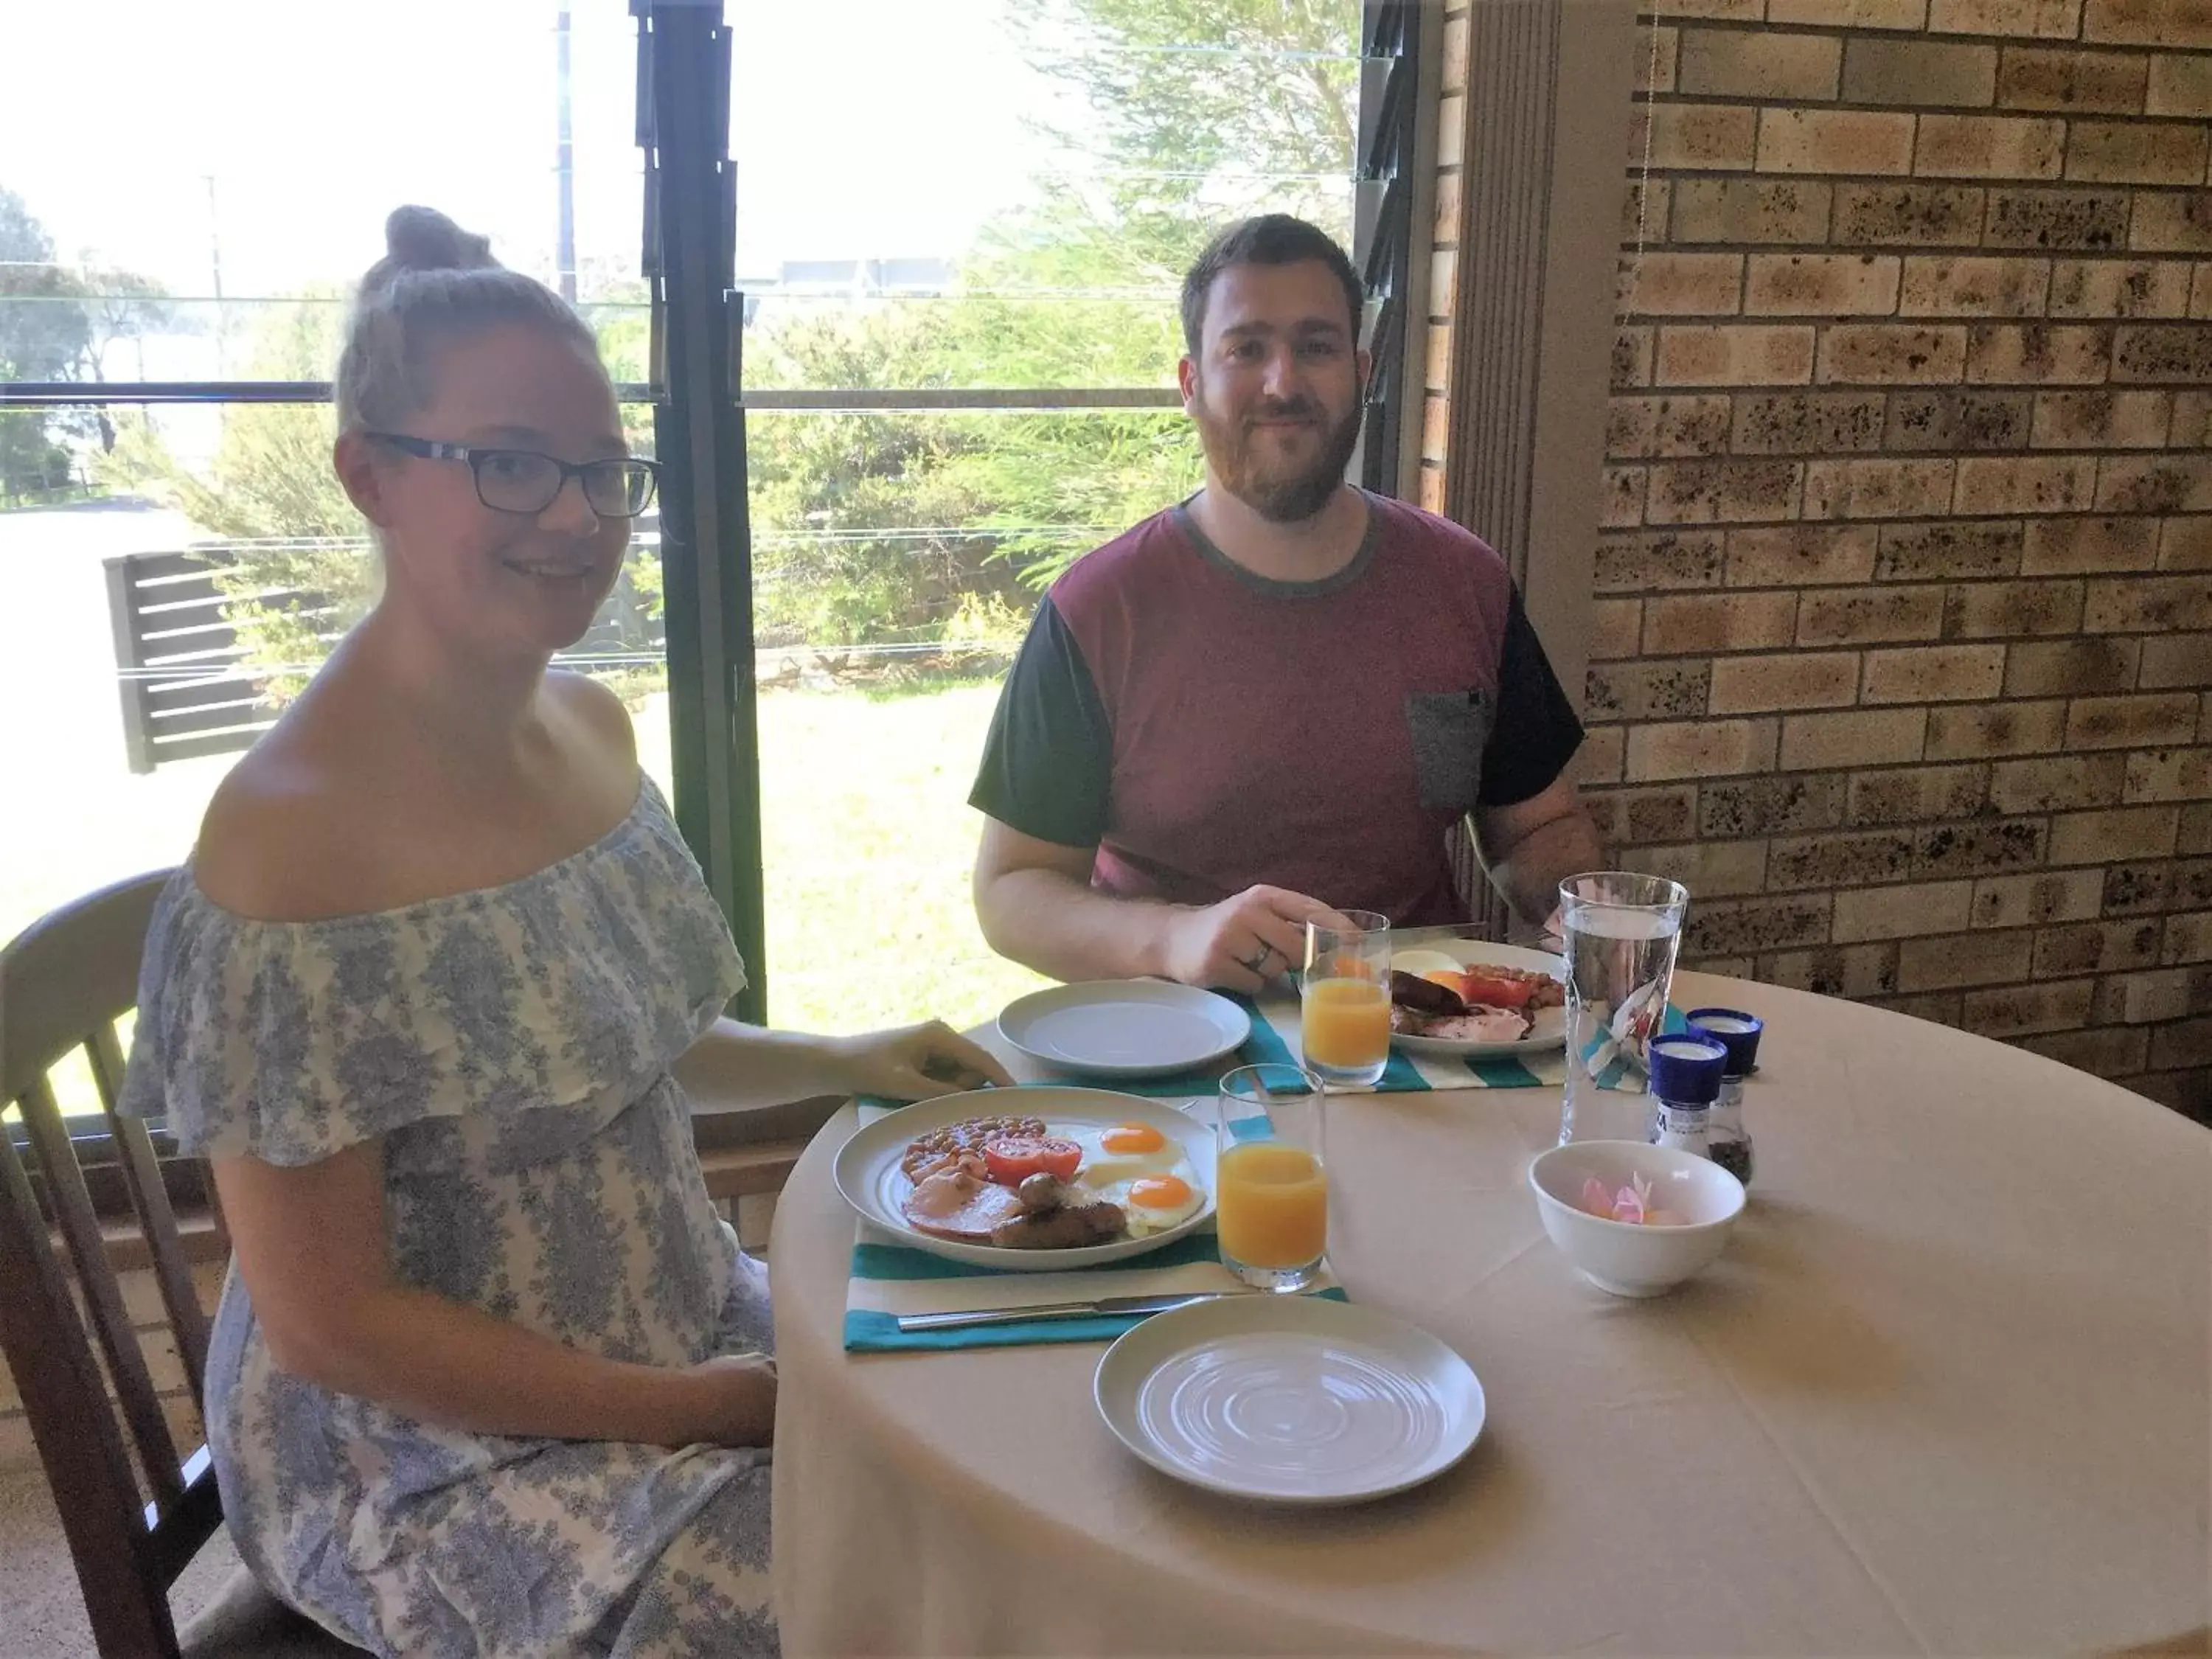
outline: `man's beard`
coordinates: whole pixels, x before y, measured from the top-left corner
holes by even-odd
[[[1357,401],[1342,422],[1327,430],[1316,457],[1309,467],[1291,471],[1267,468],[1255,457],[1255,435],[1245,422],[1222,421],[1207,408],[1201,392],[1194,416],[1207,459],[1221,486],[1265,519],[1274,523],[1301,522],[1319,514],[1344,479],[1345,470],[1358,444],[1364,410]],[[1310,398],[1262,405],[1253,412],[1252,419],[1310,418],[1318,422],[1326,419],[1326,410]]]

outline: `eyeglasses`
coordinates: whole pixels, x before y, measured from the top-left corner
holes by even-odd
[[[534,515],[551,506],[569,477],[577,478],[591,511],[603,518],[632,518],[642,512],[653,497],[659,473],[657,463],[629,456],[573,464],[537,452],[459,445],[373,430],[363,435],[419,458],[465,462],[471,469],[478,497],[484,506],[502,512]]]

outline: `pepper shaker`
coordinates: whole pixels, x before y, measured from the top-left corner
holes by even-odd
[[[1738,1010],[1708,1006],[1692,1011],[1686,1018],[1691,1029],[1712,1038],[1724,1048],[1727,1055],[1720,1091],[1708,1116],[1709,1155],[1748,1187],[1753,1178],[1753,1147],[1742,1115],[1742,1088],[1744,1079],[1755,1068],[1763,1023],[1757,1016]]]
[[[1650,1089],[1656,1103],[1651,1134],[1653,1143],[1711,1158],[1711,1109],[1718,1094],[1727,1055],[1725,1047],[1717,1040],[1692,1030],[1653,1039],[1648,1048]]]

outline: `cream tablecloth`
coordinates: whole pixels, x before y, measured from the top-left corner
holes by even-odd
[[[779,1203],[771,1252],[782,1387],[775,1462],[775,1579],[787,1654],[1567,1652],[1747,1654],[2031,1653],[2205,1649],[2212,1541],[2212,1134],[2134,1095],[2057,1064],[1929,1024],[1804,994],[1684,974],[1675,1000],[1749,1006],[1770,1023],[1747,1109],[1759,1156],[1753,1203],[1722,1263],[1677,1294],[1646,1304],[1614,1300],[1581,1281],[1542,1236],[1523,1172],[1557,1131],[1551,1090],[1348,1097],[1333,1103],[1334,1262],[1355,1298],[1422,1323],[1468,1358],[1487,1390],[1488,1428],[1462,1467],[1419,1492],[1331,1512],[1276,1512],[1188,1491],[1130,1459],[1097,1419],[1090,1395],[1099,1344],[852,1357],[840,1340],[853,1222],[830,1179],[851,1108],[816,1139]]]

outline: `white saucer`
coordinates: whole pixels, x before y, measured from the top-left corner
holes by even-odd
[[[1053,988],[1018,999],[997,1019],[999,1033],[1017,1049],[1053,1067],[1103,1077],[1136,1078],[1194,1069],[1235,1052],[1250,1035],[1250,1018],[1240,1006],[1212,993],[1164,980],[1091,981]]]
[[[1284,1504],[1328,1505],[1377,1498],[1424,1483],[1454,1465],[1474,1446],[1486,1411],[1480,1382],[1462,1356],[1426,1332],[1378,1310],[1316,1297],[1253,1294],[1192,1304],[1152,1317],[1116,1339],[1098,1364],[1093,1397],[1109,1429],[1134,1455],[1166,1474],[1212,1492]]]

